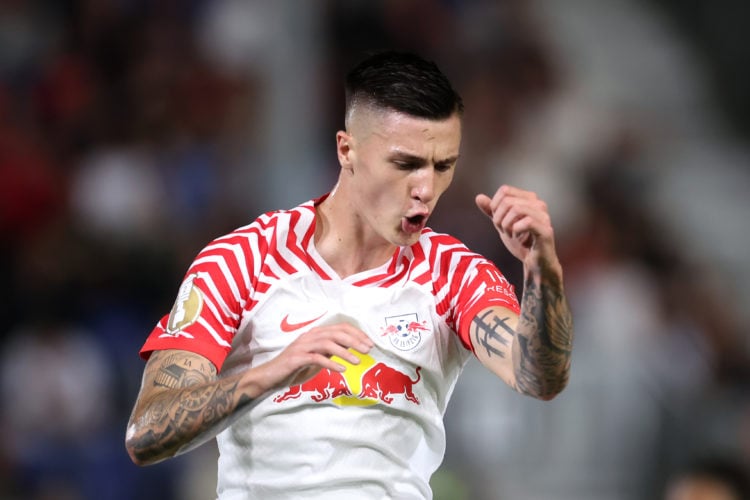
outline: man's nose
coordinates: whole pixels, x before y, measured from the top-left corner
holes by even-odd
[[[435,188],[434,184],[435,180],[434,168],[431,166],[428,166],[420,169],[415,174],[415,179],[411,191],[412,198],[416,199],[426,204],[430,202],[434,198],[435,192]]]

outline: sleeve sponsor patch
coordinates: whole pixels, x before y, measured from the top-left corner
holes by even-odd
[[[201,290],[192,283],[198,274],[191,274],[185,279],[180,288],[175,302],[169,316],[165,331],[172,336],[187,336],[191,338],[193,337],[182,331],[183,329],[193,324],[200,316],[204,301]]]

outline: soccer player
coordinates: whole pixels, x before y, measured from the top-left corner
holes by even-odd
[[[294,208],[264,214],[251,223],[211,242],[197,255],[180,286],[173,309],[152,331],[140,353],[147,360],[141,388],[127,428],[126,447],[135,464],[147,465],[185,452],[215,437],[220,451],[217,492],[221,500],[257,498],[431,499],[429,480],[443,458],[446,443],[442,418],[459,373],[471,356],[520,393],[547,401],[559,393],[568,382],[573,330],[547,206],[533,193],[509,185],[476,197],[479,217],[488,216],[504,245],[523,263],[524,281],[520,305],[511,285],[491,261],[475,253],[454,238],[425,226],[439,198],[450,185],[459,158],[463,101],[435,64],[412,54],[385,52],[368,57],[347,74],[345,129],[336,135],[340,175],[331,192]]]

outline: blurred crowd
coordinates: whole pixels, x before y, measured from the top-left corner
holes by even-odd
[[[142,470],[131,464],[124,450],[124,429],[144,365],[136,353],[158,319],[169,310],[182,276],[194,255],[212,238],[249,222],[266,209],[285,208],[324,193],[337,174],[333,135],[343,124],[343,73],[367,51],[388,48],[415,50],[438,62],[462,94],[467,108],[459,173],[429,225],[455,235],[495,261],[520,291],[520,266],[504,249],[473,203],[475,192],[489,192],[505,182],[536,190],[550,203],[577,334],[570,387],[553,402],[543,403],[520,397],[472,362],[467,369],[447,413],[448,454],[434,481],[436,499],[519,500],[637,500],[660,497],[671,477],[695,461],[715,457],[747,471],[750,460],[750,370],[746,312],[723,263],[690,250],[680,230],[685,225],[658,212],[649,200],[662,194],[653,156],[680,128],[657,129],[641,115],[607,107],[590,94],[549,29],[552,1],[429,0],[395,1],[125,0],[11,1],[0,2],[0,267],[4,277],[0,321],[0,499],[42,500],[198,499],[211,497],[215,460],[210,448]]]

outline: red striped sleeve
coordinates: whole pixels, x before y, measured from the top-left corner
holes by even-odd
[[[147,359],[153,351],[164,349],[179,349],[191,351],[204,356],[213,362],[219,369],[231,349],[232,340],[242,319],[243,310],[253,303],[251,299],[254,292],[264,287],[258,280],[259,263],[269,248],[267,241],[268,231],[273,231],[273,224],[259,218],[255,223],[218,238],[207,245],[196,257],[186,274],[171,312],[159,322],[146,340],[140,352],[142,358]]]
[[[214,240],[198,254],[186,274],[171,313],[163,318],[150,334],[141,350],[142,357],[146,358],[156,349],[182,349],[198,353],[208,358],[220,369],[231,349],[232,341],[246,313],[251,310],[272,287],[275,281],[309,267],[309,259],[301,242],[309,242],[314,232],[314,206],[310,203],[286,211],[269,212],[260,216],[251,224]]]
[[[520,314],[520,307],[514,289],[494,263],[478,254],[472,252],[458,240],[450,236],[442,234],[434,234],[426,241],[431,247],[428,251],[433,283],[433,292],[436,297],[436,312],[445,318],[447,323],[459,336],[462,343],[466,348],[471,349],[471,343],[469,339],[469,328],[474,317],[484,309],[494,306],[506,308],[516,314]],[[424,275],[420,275],[418,279],[423,279]]]
[[[469,330],[473,319],[482,311],[490,307],[501,307],[509,310],[516,315],[520,314],[520,306],[514,288],[492,262],[484,260],[476,266],[473,274],[456,299],[457,304],[455,322],[457,331],[462,342],[467,348],[472,349]]]
[[[203,332],[196,332],[198,335],[190,339],[175,335],[166,334],[166,326],[169,319],[170,315],[165,315],[152,331],[140,352],[141,357],[147,360],[153,352],[158,350],[175,349],[185,350],[199,354],[205,357],[215,365],[219,369],[222,365],[228,353],[227,349],[213,341],[207,333]]]

